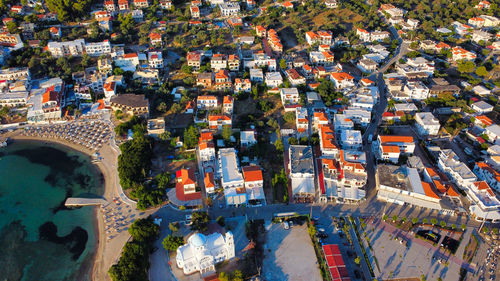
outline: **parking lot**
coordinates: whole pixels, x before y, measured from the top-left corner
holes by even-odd
[[[497,250],[489,248],[486,252],[486,256],[485,263],[482,264],[477,273],[479,281],[490,281],[497,280],[496,278],[498,271],[498,260],[499,254]]]
[[[438,280],[438,278],[447,281],[455,281],[459,279],[460,266],[456,263],[449,260],[433,247],[425,247],[422,243],[428,243],[414,238],[408,239],[401,235],[384,230],[376,224],[369,223],[367,227],[367,234],[373,249],[372,253],[374,254],[378,262],[381,276],[375,276],[380,279],[403,278],[419,278],[423,275],[429,280]]]
[[[264,280],[296,280],[319,281],[323,280],[318,266],[315,252],[307,230],[307,224],[295,225],[285,230],[281,224],[273,224],[266,222],[266,243],[264,246],[264,258],[262,272]]]

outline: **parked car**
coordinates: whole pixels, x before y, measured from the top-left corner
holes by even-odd
[[[316,237],[321,238],[327,238],[328,236],[328,234],[321,232],[319,233],[318,234],[317,232]]]
[[[190,225],[192,224],[192,220],[190,219],[192,219],[192,215],[190,214],[189,214],[185,216],[185,223],[186,225]]]
[[[283,222],[283,226],[285,230],[288,230],[289,229],[289,225],[288,222],[284,221],[286,222]]]

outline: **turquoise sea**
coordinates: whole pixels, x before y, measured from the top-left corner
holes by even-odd
[[[88,156],[59,145],[30,141],[16,141],[5,148],[0,148],[0,280],[20,280],[24,281],[39,280],[89,280],[97,241],[96,224],[93,207],[70,209],[64,207],[65,199],[72,196],[94,196],[103,194],[103,176]]]

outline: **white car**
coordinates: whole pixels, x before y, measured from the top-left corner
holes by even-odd
[[[191,225],[192,223],[191,218],[192,220],[192,215],[190,214],[188,215],[186,215],[185,224],[187,225]]]
[[[284,221],[286,222],[283,222],[283,226],[285,230],[288,230],[289,229],[289,225],[288,222]]]

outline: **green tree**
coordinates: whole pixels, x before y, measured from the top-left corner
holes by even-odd
[[[438,221],[436,220],[438,219],[432,218],[431,220],[431,224],[434,225],[436,225]]]
[[[165,172],[157,175],[156,178],[158,184],[158,188],[164,189],[168,187],[171,178],[171,174],[169,172]]]
[[[221,272],[219,275],[219,277],[218,277],[220,281],[230,281],[230,275],[225,272]]]
[[[166,103],[164,102],[162,102],[157,106],[157,110],[162,113],[164,113],[168,111],[168,107]]]
[[[181,67],[181,71],[186,74],[191,74],[192,72],[192,66],[189,66],[186,64]]]
[[[129,34],[133,29],[135,25],[134,18],[133,20],[131,13],[124,15],[123,14],[119,14],[118,20],[120,23],[120,30],[123,36],[124,35],[129,35]]]
[[[13,21],[8,21],[10,22],[7,22],[6,26],[9,32],[10,33],[14,34],[19,32],[17,24]]]
[[[216,220],[217,224],[218,224],[222,227],[226,226],[225,225],[225,220],[223,216],[219,216],[219,218],[218,216]]]
[[[172,251],[176,251],[178,247],[184,245],[184,241],[183,237],[179,236],[168,235],[162,242],[162,244],[165,250]]]
[[[232,281],[242,281],[244,280],[242,271],[238,270],[235,270],[232,275]]]
[[[475,66],[474,62],[470,61],[466,61],[462,60],[458,62],[457,68],[460,73],[472,73],[474,70],[476,66]]]
[[[168,131],[166,131],[158,135],[158,139],[164,142],[167,142],[171,140],[171,133]]]
[[[176,232],[180,230],[179,229],[180,226],[178,222],[172,222],[170,223],[169,224],[169,228],[172,232]]]
[[[279,64],[280,68],[284,70],[288,69],[287,68],[287,64],[285,59],[280,59]]]
[[[414,217],[413,219],[412,217],[412,222],[413,224],[417,224],[419,220],[418,218]]]
[[[356,256],[355,260],[354,258],[354,262],[357,264],[355,265],[358,265],[359,267],[360,263],[361,260],[359,256]]]
[[[395,222],[398,220],[398,216],[397,215],[393,215],[392,217],[392,221]]]
[[[464,231],[466,230],[466,225],[465,224],[461,224],[461,228],[463,232]]]
[[[112,280],[115,281],[131,280],[144,281],[148,280],[149,258],[149,254],[151,251],[153,242],[157,239],[159,232],[159,226],[154,223],[152,217],[137,220],[131,227],[129,231],[133,239],[125,244],[118,262],[111,267],[108,272]]]
[[[275,142],[275,144],[274,144],[277,151],[281,153],[283,153],[284,148],[283,145],[282,141],[279,137]]]
[[[298,142],[297,138],[293,137],[289,137],[288,139],[288,143],[291,145],[297,145],[298,143]]]
[[[191,230],[203,232],[207,230],[209,230],[208,229],[209,216],[207,212],[196,211],[198,212],[194,212],[193,211],[191,220],[192,224],[191,226]]]
[[[308,228],[308,232],[311,237],[314,237],[315,236],[317,232],[316,228],[312,225],[311,224]]]
[[[186,130],[184,132],[184,147],[187,148],[193,148],[197,146],[199,137],[199,133],[197,128],[193,126],[191,126]]]
[[[440,221],[440,226],[444,228],[445,226],[446,228],[447,223],[444,221]]]
[[[427,224],[428,223],[428,219],[426,218],[425,218],[422,220],[423,224]]]
[[[296,117],[295,116],[295,112],[287,112],[283,115],[283,119],[288,123],[292,123],[295,122]]]
[[[232,131],[231,126],[227,125],[224,125],[222,131],[222,135],[223,139],[227,142],[229,142],[232,135]]]
[[[128,231],[131,235],[134,240],[140,242],[153,242],[159,234],[160,229],[158,225],[154,223],[152,219],[138,219],[129,227]]]
[[[64,0],[46,0],[45,2],[47,6],[50,11],[56,13],[59,20],[64,22],[72,19],[90,14],[90,7],[92,3],[92,0],[74,0],[70,1]]]
[[[477,68],[476,69],[475,73],[479,76],[484,77],[488,76],[489,73],[488,72],[485,66],[481,66]]]

